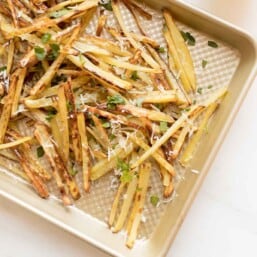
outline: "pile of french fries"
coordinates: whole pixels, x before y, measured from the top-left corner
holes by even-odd
[[[226,91],[220,91],[203,103],[199,104],[194,101],[197,85],[193,62],[187,46],[169,11],[163,10],[164,21],[163,34],[168,47],[164,49],[145,31],[138,16],[148,20],[152,20],[152,14],[148,12],[136,0],[114,0],[110,2],[94,0],[68,0],[64,1],[50,0],[1,0],[0,5],[0,53],[1,57],[0,78],[0,165],[28,181],[43,199],[49,196],[48,182],[54,179],[64,205],[69,205],[81,197],[82,190],[90,194],[90,182],[100,179],[108,173],[116,173],[120,181],[113,203],[108,223],[114,233],[125,228],[128,234],[126,244],[130,248],[134,245],[141,220],[143,208],[148,194],[149,180],[153,165],[158,165],[163,188],[163,197],[170,197],[174,189],[175,161],[185,166],[190,161],[210,119]],[[121,8],[127,8],[134,18],[140,33],[131,32],[126,26],[121,12]],[[87,33],[87,29],[95,16],[98,20],[93,33]],[[108,19],[114,16],[119,26],[109,27]],[[83,189],[78,186],[78,172],[83,175]],[[168,62],[163,57],[166,53]],[[44,162],[49,164],[47,169]]]

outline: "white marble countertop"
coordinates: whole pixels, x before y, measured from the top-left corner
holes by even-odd
[[[220,151],[177,236],[169,251],[167,257],[225,257],[229,256],[238,257],[246,256],[251,257],[257,256],[257,167],[257,79],[256,79],[246,98]],[[14,204],[0,197],[0,257],[7,257],[72,257],[83,257],[87,256],[102,257],[109,256],[68,233]],[[257,29],[256,22],[257,0],[186,0],[189,2],[239,26],[250,32],[257,38]]]

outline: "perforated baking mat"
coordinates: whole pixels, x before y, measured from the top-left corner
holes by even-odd
[[[225,43],[199,31],[185,24],[176,21],[180,31],[189,32],[194,36],[196,42],[194,46],[189,46],[190,51],[193,59],[196,73],[198,90],[193,98],[199,103],[221,88],[228,87],[237,69],[240,62],[240,54],[238,50]],[[74,208],[87,215],[90,215],[95,218],[106,223],[118,184],[118,180],[114,173],[111,172],[97,181],[92,182],[91,193],[84,193],[82,186],[82,179],[78,175],[77,180],[80,187],[82,195],[80,199],[74,202]],[[173,201],[175,201],[181,197],[176,191],[180,182],[184,180],[185,169],[181,167],[177,162],[175,166],[177,174],[175,180],[175,191],[169,199],[162,198],[162,186],[158,171],[152,170],[151,175],[149,193],[148,195],[158,195],[160,199],[158,206],[154,207],[150,201],[150,197],[147,198],[142,217],[142,223],[140,227],[138,239],[146,241],[150,239],[167,207]],[[141,21],[148,36],[156,40],[160,45],[166,49],[166,44],[162,34],[162,30],[164,22],[161,12],[156,11],[145,5],[145,9],[153,15],[153,19],[149,21],[142,18]],[[131,31],[139,33],[138,29],[130,12],[123,6],[122,9],[122,15],[127,27]],[[54,182],[50,182],[49,187],[53,199],[59,202],[58,197],[58,191]],[[99,10],[87,29],[87,33],[95,34],[95,28],[99,13]],[[111,11],[104,11],[108,18],[107,24],[111,27],[116,26],[116,22]],[[214,41],[218,44],[218,48],[213,48],[208,45],[208,41]],[[15,183],[26,183],[20,179],[17,180],[13,174],[11,175]],[[167,61],[166,51],[162,55],[163,59]],[[9,174],[9,172],[1,168],[1,172]],[[203,68],[203,60],[208,64]],[[208,133],[213,133],[210,127]],[[191,171],[197,173],[198,171],[193,170]],[[104,36],[109,36],[105,32]],[[220,114],[217,111],[217,116]]]

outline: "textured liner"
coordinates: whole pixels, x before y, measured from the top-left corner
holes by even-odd
[[[203,100],[218,89],[224,87],[228,86],[237,68],[240,61],[240,56],[239,51],[222,42],[215,39],[219,46],[218,48],[212,48],[207,45],[208,40],[213,40],[209,36],[178,22],[178,25],[181,30],[190,32],[196,39],[196,45],[189,47],[192,55],[196,71],[198,88],[201,88],[202,94],[197,93],[195,97],[197,101]],[[81,199],[75,202],[74,207],[102,221],[106,222],[108,216],[115,192],[114,186],[118,181],[112,173],[97,181],[92,183],[91,193],[87,194],[83,193]],[[162,188],[158,172],[153,171],[151,175],[151,180],[150,187],[143,215],[143,222],[140,227],[139,238],[146,239],[150,237],[159,221],[161,216],[165,210],[169,201],[162,199]],[[148,35],[156,40],[166,48],[165,42],[161,32],[164,22],[160,13],[146,7],[153,15],[153,20],[149,21],[141,19],[144,28]],[[131,31],[137,31],[137,27],[133,22],[134,18],[124,7],[122,10],[123,18]],[[176,180],[176,187],[183,178],[185,170],[176,164],[177,175]],[[152,206],[149,199],[151,195],[158,195],[161,200],[159,206],[156,208]],[[89,27],[87,32],[94,33],[97,17],[95,17]],[[116,25],[111,12],[105,11],[109,17],[108,24],[111,26]],[[54,182],[51,181],[50,188],[55,196],[58,191]],[[170,200],[176,201],[179,197],[175,192]],[[208,62],[205,68],[202,67],[202,59]],[[165,52],[162,57],[166,59]],[[81,178],[79,184],[81,189]],[[212,132],[210,128],[209,132]],[[20,181],[16,183],[21,183]]]

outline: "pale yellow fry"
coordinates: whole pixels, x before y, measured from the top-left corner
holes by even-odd
[[[164,121],[169,123],[173,123],[174,121],[174,119],[169,115],[162,112],[153,110],[149,110],[145,108],[137,107],[136,106],[127,104],[128,105],[118,105],[117,108],[119,110],[122,112],[126,113],[130,113],[135,116],[138,117],[144,117],[149,119],[153,121]]]
[[[15,94],[13,100],[12,107],[11,116],[15,116],[16,115],[21,93],[23,85],[26,75],[27,69],[22,67],[18,73],[18,80],[16,86]]]
[[[148,158],[155,153],[157,149],[167,141],[183,124],[194,111],[197,110],[198,106],[194,105],[195,106],[192,106],[188,112],[184,112],[172,125],[163,135],[158,141],[156,141],[154,145],[142,155],[139,158],[134,164],[133,162],[132,168],[135,167],[139,166],[142,163]]]
[[[90,188],[90,181],[89,183],[90,175],[90,166],[89,149],[88,140],[87,138],[85,120],[84,113],[79,113],[78,112],[77,117],[78,128],[81,140],[82,161],[83,179],[83,183],[85,191],[88,192]]]
[[[210,118],[218,106],[219,104],[218,102],[214,102],[208,106],[205,112],[202,120],[196,133],[193,135],[188,144],[180,159],[180,163],[185,166],[191,159],[198,145],[207,125]]]
[[[21,138],[11,142],[3,144],[0,144],[0,150],[6,149],[9,148],[14,147],[23,143],[31,140],[33,138],[31,137],[24,137],[22,138]]]
[[[89,43],[89,42],[95,45],[112,53],[116,55],[123,56],[132,56],[132,54],[128,51],[124,49],[122,49],[112,41],[107,39],[94,36],[90,35],[87,34],[79,39],[82,43]]]
[[[139,172],[138,187],[141,190],[137,190],[136,194],[134,199],[135,199],[134,205],[129,218],[127,227],[128,235],[126,242],[126,246],[130,248],[132,248],[136,239],[137,235],[138,228],[140,224],[144,205],[146,197],[149,181],[151,170],[151,163],[147,162],[147,163],[142,164]]]
[[[134,196],[137,189],[137,182],[138,180],[136,176],[134,174],[132,180],[128,185],[127,189],[125,193],[126,197],[123,201],[119,215],[118,215],[116,223],[112,229],[112,232],[116,233],[122,229],[124,225],[129,212],[129,210],[133,201]]]
[[[128,90],[132,88],[132,84],[130,82],[123,80],[111,73],[102,69],[95,65],[91,62],[84,56],[72,56],[70,55],[66,57],[77,66],[83,69],[84,68],[85,69],[91,74],[102,81],[108,84],[119,87],[120,88]]]
[[[8,53],[7,66],[6,71],[8,75],[10,74],[12,69],[13,63],[14,54],[15,48],[14,40],[10,40],[9,46],[8,49]]]
[[[24,104],[27,108],[32,109],[37,109],[47,107],[54,107],[58,104],[57,103],[56,99],[52,98],[48,97],[50,98],[42,97],[44,98],[32,99],[24,99]]]
[[[192,90],[191,84],[186,75],[185,70],[182,64],[176,48],[172,38],[168,29],[166,28],[164,28],[163,33],[168,45],[168,50],[169,58],[173,58],[174,63],[176,68],[177,73],[179,74],[179,78],[181,81],[184,88],[187,93],[190,93]]]
[[[59,134],[60,133],[62,138],[60,147],[63,153],[64,160],[66,164],[67,165],[68,165],[69,155],[70,146],[69,137],[69,127],[68,122],[69,120],[67,106],[67,101],[65,95],[65,91],[63,86],[62,86],[58,88],[58,110],[59,114],[57,117],[57,122],[59,130]]]
[[[191,55],[187,46],[179,30],[174,22],[172,17],[169,11],[165,9],[163,12],[164,17],[166,21],[167,26],[171,34],[174,43],[181,61],[182,66],[184,67],[185,73],[188,78],[190,82],[191,87],[195,92],[196,86],[196,77],[195,75],[193,61]]]
[[[93,181],[101,177],[116,167],[118,158],[119,159],[123,159],[130,155],[133,152],[134,146],[132,143],[129,143],[126,148],[127,149],[119,148],[115,148],[117,149],[113,150],[113,154],[108,158],[102,160],[95,164],[92,168],[90,177]]]
[[[125,62],[121,60],[107,56],[102,56],[101,59],[105,62],[116,67],[118,67],[134,71],[139,71],[149,73],[161,73],[163,72],[159,69],[146,67],[139,65],[132,64],[128,62]]]
[[[142,95],[139,94],[136,98],[140,100],[140,102],[145,103],[174,103],[181,104],[186,103],[185,98],[179,94],[174,90],[165,90],[163,91],[153,91],[147,92]]]
[[[121,195],[125,187],[126,183],[121,182],[115,196],[112,206],[109,218],[108,223],[110,227],[113,225],[116,215],[116,214],[118,207]]]
[[[156,151],[152,155],[153,158],[163,167],[173,176],[175,176],[175,171],[173,166],[168,162]],[[152,148],[144,142],[140,137],[135,136],[131,136],[131,140],[136,144],[146,151],[147,151]],[[137,162],[133,163],[131,167],[134,168],[138,167],[134,165],[138,164],[139,163],[136,161]]]

